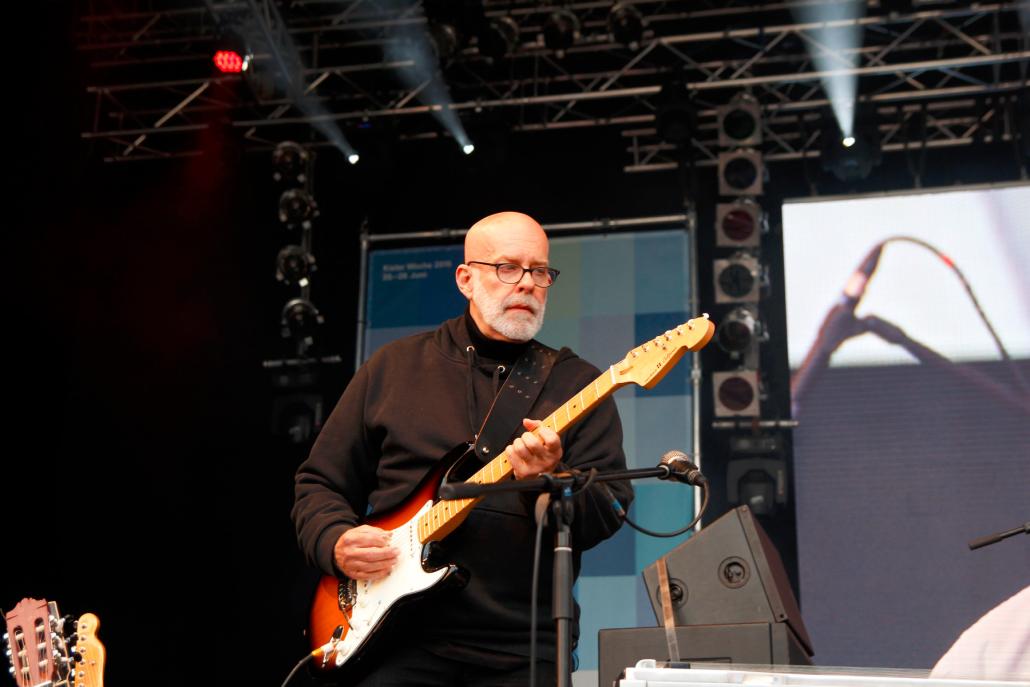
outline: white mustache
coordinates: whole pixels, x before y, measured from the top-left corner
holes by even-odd
[[[539,304],[529,296],[513,294],[502,301],[502,307],[506,310],[509,308],[516,306],[520,306],[528,308],[533,315],[537,315],[539,311]]]

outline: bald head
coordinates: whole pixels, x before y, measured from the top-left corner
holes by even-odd
[[[537,222],[527,215],[516,212],[501,212],[482,219],[470,228],[465,239],[465,262],[457,267],[455,275],[458,288],[470,302],[470,314],[481,332],[489,338],[505,341],[527,341],[536,335],[542,325],[547,298],[547,288],[537,286],[528,270],[548,266],[549,248],[547,236]],[[516,283],[502,282],[496,264],[518,265],[526,270]]]
[[[523,213],[508,211],[494,214],[482,219],[474,224],[467,233],[464,246],[465,260],[486,260],[493,261],[502,254],[527,251],[538,256],[541,260],[546,261],[548,256],[548,240],[541,226],[531,217]]]

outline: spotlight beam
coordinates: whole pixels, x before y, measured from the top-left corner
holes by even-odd
[[[406,62],[411,64],[410,68],[396,71],[397,77],[411,90],[393,106],[403,108],[416,97],[427,107],[425,111],[431,114],[446,131],[450,133],[462,150],[472,144],[458,116],[448,87],[443,77],[438,59],[431,45],[426,22],[422,21],[416,24],[402,24],[388,28],[388,39],[383,46],[385,62],[392,63]],[[381,4],[401,9],[400,4],[393,0]],[[421,5],[413,5],[414,9],[421,14],[425,14]]]
[[[346,138],[335,121],[317,117],[329,114],[324,104],[310,97],[319,84],[330,76],[328,72],[315,79],[310,85],[302,88],[306,71],[301,56],[289,33],[276,4],[270,0],[247,0],[247,5],[251,11],[252,21],[263,38],[279,70],[277,74],[292,104],[311,117],[310,123],[317,129],[349,160],[359,154]],[[210,0],[204,0],[210,11],[215,15],[215,10]]]
[[[841,132],[848,138],[854,132],[854,113],[858,76],[850,70],[858,67],[856,50],[862,46],[863,27],[859,22],[841,26],[833,26],[833,22],[860,19],[865,6],[863,1],[846,3],[822,5],[792,4],[792,11],[805,22],[816,23],[818,27],[797,34],[804,40],[809,54],[817,69],[827,74],[820,78]],[[847,73],[829,74],[842,66],[847,69]],[[858,17],[846,16],[859,13]]]

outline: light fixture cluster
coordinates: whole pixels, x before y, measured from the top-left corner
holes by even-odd
[[[528,35],[514,15],[487,15],[482,1],[424,0],[423,6],[428,22],[428,29],[431,48],[442,65],[469,48],[482,57],[495,62],[510,56],[523,46],[533,50],[543,47],[553,52],[556,58],[562,59],[568,50],[583,41],[584,33],[583,20],[569,3],[557,3],[544,14],[534,15],[535,35]],[[640,11],[630,2],[620,1],[609,4],[605,26],[608,40],[638,50],[644,38],[646,23]],[[596,43],[596,36],[590,36],[591,42]]]
[[[272,155],[273,177],[282,190],[279,200],[278,219],[290,234],[293,241],[279,250],[276,265],[276,279],[284,285],[297,288],[299,293],[288,300],[281,311],[281,335],[293,342],[297,357],[305,358],[314,342],[314,335],[324,319],[310,299],[311,279],[317,265],[312,252],[312,223],[319,215],[317,204],[311,194],[312,153],[295,142],[285,140],[276,147]]]
[[[751,94],[739,93],[726,105],[717,109],[718,141],[718,190],[722,200],[716,206],[713,270],[717,308],[715,343],[725,354],[722,358],[726,363],[712,373],[713,407],[716,425],[732,430],[725,443],[727,502],[733,505],[746,505],[757,515],[771,516],[787,503],[788,480],[783,436],[760,429],[778,424],[774,421],[763,420],[763,377],[760,361],[760,348],[769,337],[763,321],[763,300],[767,279],[762,257],[762,238],[768,228],[767,214],[760,201],[764,194],[765,170],[761,148],[763,132],[761,105]]]
[[[759,309],[764,274],[760,256],[761,237],[766,223],[765,214],[757,199],[763,192],[764,164],[758,147],[762,141],[761,108],[756,99],[747,93],[740,93],[726,105],[717,109],[718,140],[720,148],[718,156],[718,189],[721,200],[715,208],[715,256],[713,263],[715,301],[721,311],[715,320],[719,322],[714,341],[728,355],[732,369],[713,372],[714,413],[716,417],[758,417],[760,413],[760,389],[758,369],[758,349],[763,333]]]

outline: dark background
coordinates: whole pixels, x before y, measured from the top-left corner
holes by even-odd
[[[307,649],[301,633],[307,577],[289,524],[293,471],[307,451],[276,432],[275,393],[262,361],[290,354],[279,334],[279,311],[292,292],[274,282],[274,255],[289,238],[275,219],[278,193],[271,179],[270,156],[243,152],[231,129],[215,127],[205,134],[202,158],[104,165],[78,136],[89,111],[83,90],[86,79],[69,35],[72,17],[61,5],[42,4],[23,25],[35,47],[21,92],[23,118],[11,164],[18,213],[7,255],[7,448],[2,482],[7,526],[0,606],[7,610],[26,595],[58,601],[64,613],[95,612],[101,619],[100,639],[108,647],[108,684],[191,684],[209,675],[239,684],[276,685]],[[358,289],[358,229],[364,218],[377,233],[463,226],[501,208],[528,212],[544,223],[680,212],[684,193],[677,173],[624,174],[624,142],[612,131],[598,129],[516,136],[492,155],[462,157],[449,141],[426,141],[400,147],[392,164],[351,167],[329,148],[319,149],[313,188],[322,213],[314,228],[314,251],[320,264],[312,296],[326,317],[318,352],[341,355],[343,363],[327,371],[318,388],[330,405],[350,376]],[[770,171],[768,207],[789,196],[911,187],[905,161],[888,157],[875,180],[850,187],[828,180],[809,163],[780,163]],[[930,154],[924,183],[928,186],[1019,178],[1011,145]],[[785,415],[786,341],[775,333],[766,355],[775,403]],[[771,320],[783,327],[778,228],[775,223],[763,251],[772,265]],[[771,524],[786,559],[791,559],[791,512]],[[713,200],[714,169],[700,170],[696,197]],[[711,303],[711,273],[701,272],[701,303]],[[707,454],[718,457],[721,438],[708,438]],[[705,365],[720,365],[719,352],[708,348]],[[711,252],[701,231],[701,265]],[[729,506],[716,502],[713,515]]]

